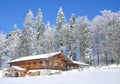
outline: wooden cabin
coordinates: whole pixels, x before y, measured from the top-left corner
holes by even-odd
[[[18,66],[25,69],[26,70],[26,74],[29,70],[35,70],[44,69],[59,70],[67,70],[71,69],[72,66],[72,69],[77,68],[79,68],[79,64],[75,63],[66,56],[61,52],[56,52],[54,53],[44,54],[32,56],[28,56],[19,58],[14,60],[12,60],[8,62],[10,64],[10,68],[12,66]]]

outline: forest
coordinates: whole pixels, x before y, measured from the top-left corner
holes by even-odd
[[[120,11],[116,12],[113,12],[109,10],[104,10],[100,12],[102,14],[96,16],[91,20],[88,19],[87,16],[78,16],[77,18],[73,12],[68,22],[66,19],[62,7],[60,7],[58,11],[56,19],[56,23],[52,26],[48,20],[48,23],[44,23],[44,20],[41,9],[39,9],[35,17],[31,9],[26,15],[25,19],[23,23],[23,29],[18,29],[20,28],[16,25],[18,24],[13,25],[14,30],[7,34],[0,33],[0,53],[1,67],[5,67],[7,61],[21,57],[26,56],[36,55],[60,51],[64,52],[65,55],[70,57],[74,60],[82,61],[91,65],[108,65],[113,63],[118,64],[120,63]]]

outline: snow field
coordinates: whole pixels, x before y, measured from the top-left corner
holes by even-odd
[[[120,69],[109,69],[93,70],[91,67],[91,71],[89,70],[80,71],[78,70],[74,70],[62,72],[62,74],[57,75],[43,76],[27,77],[11,78],[0,78],[0,84],[120,84]]]

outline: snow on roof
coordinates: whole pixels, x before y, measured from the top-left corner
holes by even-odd
[[[77,61],[73,61],[73,63],[81,65],[85,65],[88,66],[88,64]]]
[[[25,71],[25,69],[18,66],[11,66],[14,68],[18,70],[20,70]]]
[[[14,60],[8,61],[8,63],[15,62],[23,61],[30,60],[38,59],[51,57],[57,55],[61,53],[62,52],[56,52],[52,53],[44,54],[39,55],[29,56],[22,57]]]
[[[4,71],[8,71],[16,69],[16,70],[25,71],[25,69],[18,66],[13,66],[8,68]]]

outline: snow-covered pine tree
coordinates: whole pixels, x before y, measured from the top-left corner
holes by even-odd
[[[58,34],[59,38],[58,37],[59,49],[57,50],[63,50],[64,52],[64,49],[67,49],[67,54],[68,52],[69,51],[71,47],[70,46],[70,42],[69,44],[70,40],[70,32],[71,34],[70,28],[68,24],[64,24],[62,28],[60,29]]]
[[[66,21],[63,11],[62,7],[60,7],[58,11],[58,14],[57,15],[55,29],[56,27],[56,33],[54,34],[55,36],[54,37],[55,41],[54,39],[54,44],[57,52],[58,51],[59,51],[61,47],[63,44],[62,39],[60,39],[60,34],[61,36],[60,32],[60,28],[61,30],[64,24],[65,26]]]
[[[45,39],[44,35],[45,27],[43,20],[42,12],[41,9],[39,9],[36,17],[36,26],[35,24],[36,28],[36,33],[35,46],[34,44],[35,48],[35,54],[40,54],[45,53],[44,44],[44,37]]]
[[[75,26],[76,22],[76,18],[74,13],[73,12],[69,21],[69,26],[70,30],[69,28],[70,32],[70,36],[69,34],[70,38],[69,42],[70,48],[68,48],[69,54],[71,54],[71,55],[73,59],[73,60],[77,60],[76,57],[77,59],[76,54],[77,53],[76,50],[77,47],[76,42],[76,38],[77,40],[76,35],[77,37],[76,32],[76,27]]]
[[[105,10],[101,12],[103,17],[104,17],[104,18],[106,25],[104,30],[107,30],[104,32],[107,32],[103,34],[105,34],[107,44],[109,44],[109,49],[106,49],[110,51],[108,52],[112,54],[108,55],[110,56],[108,60],[109,61],[112,59],[114,59],[118,65],[120,62],[120,44],[119,46],[120,40],[120,23],[119,25],[120,19],[120,13],[118,12],[112,12],[109,10]],[[108,40],[110,41],[107,41]]]
[[[15,56],[11,59],[19,58],[19,50],[20,44],[19,46],[20,42],[21,30],[20,31],[17,25],[17,24],[14,24],[13,27],[14,29],[12,33],[14,37],[14,44],[13,42],[14,46],[15,50],[14,48],[15,52],[14,50],[14,55],[12,56]]]
[[[19,46],[19,38],[21,33],[16,24],[14,25],[12,26],[14,26],[14,30],[10,33],[6,35],[6,53],[7,51],[6,55],[10,57],[12,59],[13,59],[17,58],[18,54],[17,51],[18,53],[17,49]]]
[[[6,57],[5,52],[5,51],[6,43],[5,45],[6,40],[5,35],[4,36],[1,32],[0,34],[0,67],[2,67],[4,63],[3,63]],[[2,60],[2,58],[3,58],[3,59]]]
[[[100,31],[101,33],[102,24],[103,20],[102,22],[103,17],[99,16],[97,16],[93,19],[91,27],[92,31],[92,36],[90,37],[94,40],[91,40],[91,42],[93,49],[94,52],[96,57],[95,56],[96,60],[96,64],[99,65],[100,63],[100,57],[102,53],[101,46],[102,46],[101,43],[101,38]]]
[[[35,24],[37,32],[44,32],[45,29],[44,26],[43,18],[41,9],[39,7],[38,12],[36,18],[36,26]]]
[[[1,33],[0,34],[0,59],[2,56],[4,55],[2,55],[5,48],[5,42],[6,40],[5,37],[6,36]]]
[[[45,52],[48,53],[53,52],[54,51],[53,44],[53,30],[50,26],[50,23],[49,20],[46,26],[46,31],[44,33],[45,38],[44,39],[44,43],[43,43],[45,48]]]
[[[17,26],[16,24],[14,30],[5,36],[5,40],[1,41],[2,43],[3,41],[5,42],[1,44],[4,46],[4,50],[3,48],[2,52],[3,50],[2,57],[4,61],[3,60],[3,64],[4,68],[7,64],[7,60],[8,61],[12,59],[14,59],[18,57],[18,52],[17,48],[19,47],[19,40],[20,32],[18,28],[17,30]],[[1,38],[2,38],[2,37],[1,36]]]
[[[29,12],[27,13],[23,26],[24,24],[24,28],[33,28],[34,29],[35,28],[35,24],[33,12],[29,9]]]
[[[73,27],[74,23],[75,25],[76,19],[75,14],[72,14],[69,22],[70,27]]]
[[[62,27],[66,22],[66,21],[63,11],[62,7],[60,7],[57,15],[56,22],[56,28],[58,29],[62,28]]]
[[[76,49],[75,45],[76,47],[75,40],[76,39],[75,36],[76,36],[75,32],[75,28],[72,28],[68,25],[70,24],[64,24],[63,26],[59,31],[59,38],[58,39],[61,44],[62,42],[62,49],[66,54],[67,55],[71,56],[75,58],[77,57],[75,57],[76,55]],[[65,51],[66,49],[66,53]],[[61,48],[61,47],[60,46],[60,48]]]
[[[24,31],[23,29],[21,38],[21,42],[20,46],[21,44],[21,50],[20,48],[21,52],[21,56],[28,56],[34,54],[34,49],[35,35],[35,30],[34,32],[35,25],[34,16],[31,10],[28,11],[30,12],[28,12],[24,22]]]
[[[89,21],[86,16],[84,17],[78,17],[76,20],[75,29],[77,30],[75,31],[76,37],[76,44],[80,50],[80,60],[84,62],[86,61],[86,55],[85,57],[86,49],[87,47],[88,49],[88,31],[89,33],[88,27],[89,25]]]

